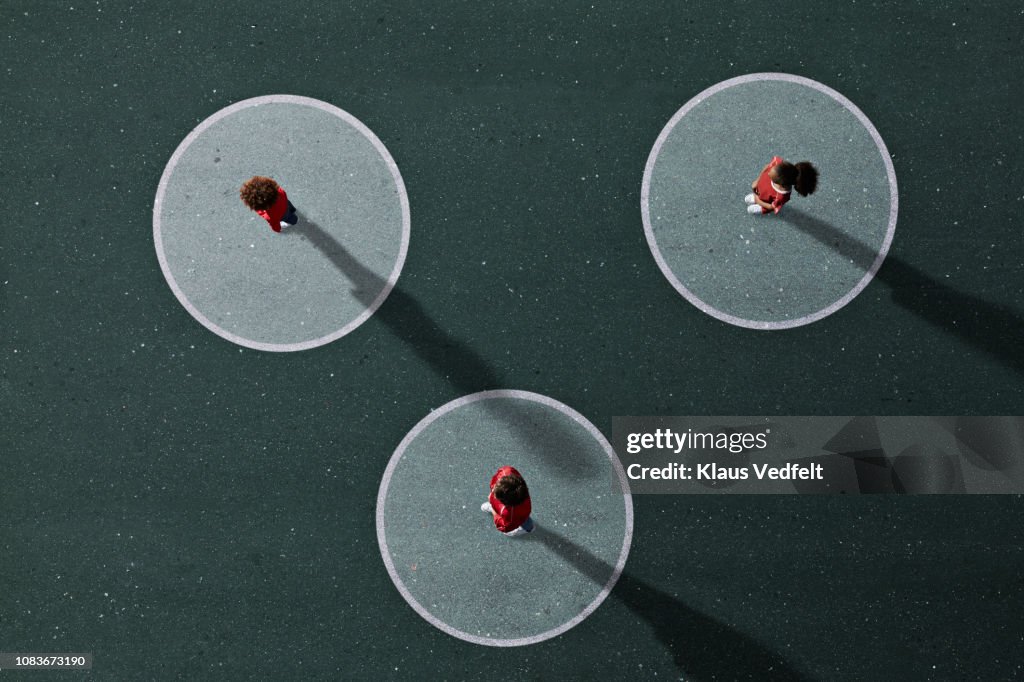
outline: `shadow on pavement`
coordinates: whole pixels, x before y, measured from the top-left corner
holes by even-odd
[[[502,388],[502,382],[493,368],[473,349],[441,328],[424,310],[420,303],[396,285],[387,296],[387,301],[373,314],[407,345],[439,375],[449,382],[463,395]],[[299,213],[299,223],[282,234],[295,234],[306,238],[353,284],[352,294],[368,308],[381,297],[388,282],[366,267],[326,230]],[[548,432],[539,450],[551,471],[568,479],[595,478],[599,473],[587,458],[572,456],[579,451],[580,434],[571,430],[562,421],[555,421],[556,426]],[[522,443],[528,440],[530,413],[521,407],[519,401],[488,401],[481,403],[493,417],[510,427]],[[537,442],[530,446],[538,449]]]
[[[973,295],[957,291],[890,254],[874,277],[890,288],[895,303],[940,328],[960,338],[968,344],[988,354],[1003,365],[1019,374],[1024,374],[1024,317],[1010,308],[988,302]],[[876,251],[830,224],[788,206],[778,217],[854,262],[867,273],[877,257]]]
[[[623,572],[609,595],[622,603],[651,626],[657,638],[671,654],[676,668],[689,679],[706,680],[758,680],[801,681],[810,679],[787,663],[782,657],[751,638],[704,614],[689,607],[679,599]],[[567,538],[539,524],[529,539],[540,542],[599,586],[604,586],[613,581],[614,568]]]

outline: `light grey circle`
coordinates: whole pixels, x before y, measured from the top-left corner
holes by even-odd
[[[396,163],[377,136],[352,115],[323,101],[292,95],[270,95],[241,101],[221,110],[199,124],[178,146],[163,172],[155,198],[153,219],[154,241],[161,269],[177,300],[205,327],[235,344],[266,351],[295,351],[317,347],[344,336],[368,319],[389,294],[399,276],[407,254],[411,226],[408,196]],[[238,192],[243,182],[253,175],[267,175],[277,180],[299,212],[299,224],[278,234],[241,202]],[[359,286],[325,254],[324,244],[337,244],[377,278],[379,292],[354,292]]]
[[[659,268],[675,289],[702,311],[731,324],[754,329],[781,329],[804,325],[826,317],[850,302],[874,277],[891,245],[898,214],[898,191],[893,163],[881,136],[861,110],[837,91],[807,78],[782,73],[758,73],[733,78],[714,85],[691,99],[672,117],[657,139],[645,167],[641,196],[642,217],[647,240]],[[821,173],[818,191],[804,199],[795,193],[778,215],[747,215],[743,198],[760,170],[775,154],[791,161],[812,160]]]
[[[496,390],[467,395],[432,411],[405,436],[388,463],[377,497],[376,528],[382,559],[398,591],[420,616],[449,635],[478,644],[502,647],[529,645],[557,636],[581,622],[605,600],[623,570],[632,539],[633,512],[627,477],[610,444],[591,422],[567,406],[548,397],[525,391]],[[510,464],[522,473],[530,489],[537,529],[531,536],[505,537],[479,508],[487,499],[489,479],[499,466]],[[601,586],[565,562],[536,538],[547,528],[567,536],[608,569],[607,581]],[[540,454],[553,441],[566,458],[583,457],[599,462],[608,476],[595,484],[593,477],[573,483],[552,475],[551,452]],[[563,448],[567,436],[576,447]]]

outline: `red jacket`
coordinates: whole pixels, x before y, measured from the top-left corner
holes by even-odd
[[[785,162],[781,157],[774,156],[771,161],[767,169],[759,176],[755,190],[754,190],[758,197],[764,201],[771,204],[774,208],[774,213],[778,213],[781,206],[787,202],[790,198],[791,192],[779,192],[775,189],[769,176],[770,169]],[[769,213],[768,209],[762,208],[762,213]]]
[[[520,526],[531,515],[531,501],[529,496],[519,504],[511,507],[506,506],[496,498],[492,491],[489,496],[489,501],[494,512],[494,520],[496,528],[502,532],[511,532]],[[499,478],[509,475],[522,477],[517,470],[510,466],[502,466],[493,476],[490,483],[490,489],[494,487]]]
[[[288,199],[284,189],[278,186],[276,202],[267,210],[260,210],[256,212],[269,223],[272,230],[276,232],[281,232],[280,221],[288,211]]]

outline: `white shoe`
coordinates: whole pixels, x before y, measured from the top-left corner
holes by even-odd
[[[752,192],[744,197],[744,201],[747,205],[751,205],[755,203],[755,196]]]
[[[287,228],[294,227],[295,224],[293,222],[292,224],[281,221],[280,226],[281,224],[282,229]]]
[[[762,208],[755,204],[747,207],[747,212],[752,215],[755,214],[759,215],[762,214]]]
[[[492,513],[492,508],[490,503],[489,501],[483,503],[480,508],[482,512],[487,513]]]

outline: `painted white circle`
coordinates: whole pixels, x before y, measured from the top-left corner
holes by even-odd
[[[733,325],[762,330],[791,328],[820,320],[845,306],[868,285],[884,260],[893,239],[898,214],[898,189],[892,160],[878,132],[862,111],[843,95],[816,81],[784,73],[756,73],[729,79],[704,90],[676,112],[656,140],[645,167],[641,195],[642,218],[648,244],[663,275],[680,294],[703,312]],[[822,171],[818,191],[806,198],[795,195],[777,216],[747,216],[742,197],[750,191],[750,180],[773,154],[794,161],[809,159]],[[829,155],[842,155],[845,144],[870,148],[864,187],[840,186],[836,179],[853,172],[849,158],[834,159]],[[810,89],[805,97],[787,91],[769,117],[759,107],[772,106],[756,100],[775,89],[797,86]],[[801,268],[805,254],[788,246],[782,235],[789,235],[818,257],[796,276],[782,281],[779,276]],[[871,245],[863,244],[864,234],[852,215],[869,215],[872,223]],[[683,149],[684,140],[688,154],[671,163],[662,154],[674,144]],[[776,137],[797,137],[788,150],[778,149]],[[825,243],[836,238],[846,242],[845,252]],[[826,159],[809,158],[805,153],[816,146]],[[837,229],[817,213],[831,216],[845,227]],[[850,132],[850,139],[834,140],[836,130]],[[675,188],[691,202],[684,205],[674,194]],[[799,127],[820,123],[810,135]],[[788,292],[779,282],[798,282]],[[824,170],[820,161],[836,162]],[[674,201],[681,206],[666,209]],[[850,258],[851,251],[863,257]]]
[[[494,390],[463,396],[431,412],[406,435],[389,461],[377,496],[376,529],[382,558],[395,587],[414,610],[428,622],[451,636],[481,645],[509,647],[533,644],[555,637],[580,623],[604,601],[622,573],[630,548],[633,530],[633,507],[627,477],[609,442],[591,422],[564,404],[543,395],[519,390]],[[574,570],[546,551],[542,543],[528,543],[547,527],[572,534],[585,528],[555,511],[556,503],[580,505],[587,494],[593,495],[589,512],[582,512],[597,540],[587,539],[592,546],[603,541],[598,519],[602,513],[614,514],[622,529],[621,547],[605,545],[601,551],[607,555],[608,580],[600,586],[590,580],[592,599],[586,604],[574,602],[572,616],[557,624],[546,621],[540,612],[545,606],[530,603],[529,590],[511,580],[494,590],[489,584],[474,592],[465,586],[476,575],[489,575],[498,567],[522,560],[530,574],[548,586]],[[543,410],[572,431],[572,438],[599,454],[607,479],[590,470],[586,480],[546,480],[534,468],[521,467],[524,450],[544,448],[524,432],[518,433],[518,454],[502,450],[486,463],[488,440],[460,421],[457,412],[474,421],[478,417],[469,413],[473,408],[488,412],[497,422],[521,415],[527,428],[546,428],[536,420]],[[450,597],[467,603],[469,610],[492,613],[503,629],[508,622],[526,619],[534,610],[541,617],[536,628],[545,630],[506,638],[497,633],[472,633],[437,616],[445,605],[425,604],[425,565],[397,568],[395,560],[401,549],[389,544],[389,512],[391,533],[413,524],[406,537],[423,538],[423,546],[469,576],[463,579],[437,567],[434,581],[451,590]],[[519,467],[530,488],[537,531],[524,538],[503,537],[478,507],[486,498],[486,484],[498,461]],[[418,439],[431,455],[424,457],[409,450]],[[465,466],[486,474],[467,477],[458,468]],[[474,528],[470,538],[458,533],[458,525]],[[441,545],[454,533],[458,534],[450,548]],[[411,488],[399,479],[403,477],[418,484]],[[458,449],[471,453],[469,457],[459,458]],[[537,494],[545,486],[553,489],[546,495]],[[497,423],[495,428],[500,432],[510,425]],[[556,436],[548,445],[563,444]],[[444,457],[458,457],[455,465]],[[420,482],[430,493],[419,492]],[[515,603],[504,604],[506,596]]]
[[[153,222],[154,242],[161,270],[176,298],[197,321],[219,336],[241,346],[268,351],[296,351],[317,347],[346,335],[367,320],[383,302],[396,283],[407,255],[411,221],[407,192],[395,161],[374,133],[351,114],[319,100],[293,95],[270,95],[245,100],[222,109],[199,124],[178,146],[161,176],[154,203]],[[243,205],[237,193],[242,183],[252,175],[267,175],[277,180],[299,212],[299,224],[275,234],[261,217]],[[353,280],[353,267],[347,271],[337,263],[354,263],[362,281]]]

